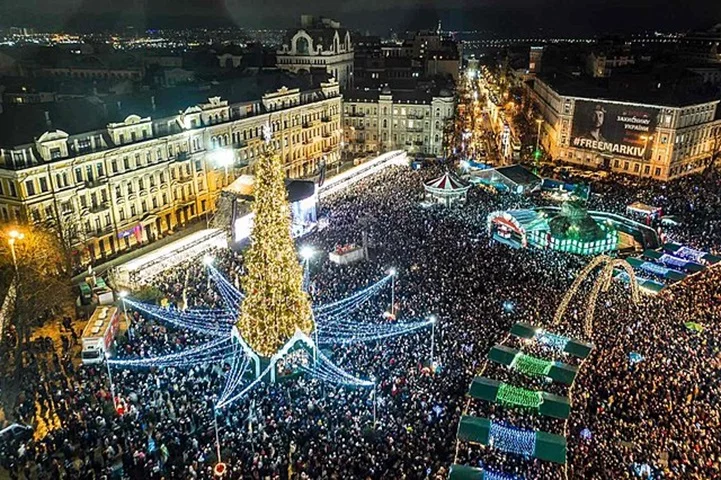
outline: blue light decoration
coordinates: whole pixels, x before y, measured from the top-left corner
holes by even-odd
[[[216,403],[223,402],[229,398],[231,394],[235,391],[242,381],[244,376],[246,373],[250,364],[250,358],[246,355],[240,347],[239,343],[235,342],[233,350],[233,358],[231,368],[226,377],[226,382],[217,402]]]
[[[680,258],[668,254],[664,254],[656,260],[661,264],[665,265],[678,268],[685,268],[689,262],[687,260]]]
[[[509,300],[508,300],[503,302],[503,309],[508,313],[513,312],[515,308],[515,303]]]
[[[215,283],[222,298],[227,307],[235,311],[239,310],[244,295],[233,284],[229,282],[227,278],[216,269],[212,264],[208,263],[207,265],[208,269],[208,274]]]
[[[323,381],[346,386],[359,387],[374,387],[374,382],[367,380],[363,380],[352,375],[339,368],[321,352],[317,352],[317,358],[316,363],[313,367],[303,366],[299,369]]]
[[[200,333],[216,336],[229,337],[232,326],[234,322],[234,318],[232,313],[224,310],[212,310],[198,309],[182,311],[172,308],[161,307],[154,305],[144,303],[136,302],[126,298],[124,301],[131,307],[160,321],[182,329],[185,329]]]
[[[489,444],[502,451],[513,453],[529,457],[534,456],[535,448],[536,432],[532,430],[525,430],[505,425],[492,421],[490,426],[489,437]]]
[[[233,395],[233,391],[228,391],[226,398],[221,401],[216,402],[216,410],[221,409],[229,405],[242,398],[253,388],[262,381],[264,377],[268,374],[273,367],[273,365],[269,365],[257,378],[250,383],[237,393]]]
[[[642,362],[645,358],[644,356],[636,352],[630,352],[629,355],[629,360],[631,365]]]
[[[402,335],[433,325],[436,320],[426,319],[426,320],[411,322],[392,322],[376,324],[370,323],[364,323],[340,322],[327,326],[315,324],[318,329],[318,343],[322,345],[340,345],[366,342],[384,339]]]
[[[569,338],[564,336],[552,333],[544,330],[541,330],[536,333],[535,338],[538,343],[556,351],[564,351],[569,341]]]
[[[676,256],[682,258],[690,260],[697,263],[703,263],[703,257],[707,255],[705,251],[696,250],[686,246],[683,246],[674,252]]]
[[[667,275],[670,270],[669,268],[650,262],[645,261],[638,267],[643,270],[657,275],[663,277]]]
[[[521,475],[517,475],[491,470],[483,467],[482,480],[523,480],[526,478]]]
[[[222,360],[233,354],[232,338],[229,337],[225,338],[218,338],[209,342],[193,348],[170,354],[148,357],[124,359],[108,359],[108,365],[129,368],[174,367],[188,367],[196,365],[209,363]]]
[[[592,438],[592,432],[587,427],[582,430],[581,429],[580,435],[581,439],[582,439],[586,441],[590,441]]]

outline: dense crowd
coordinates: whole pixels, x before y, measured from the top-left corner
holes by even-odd
[[[340,268],[321,254],[311,262],[311,288],[314,305],[338,299],[380,279],[391,266],[397,269],[396,303],[399,320],[412,320],[437,315],[434,368],[430,368],[430,331],[380,341],[332,347],[327,355],[353,376],[377,379],[376,400],[368,389],[326,384],[307,376],[255,387],[247,396],[214,414],[214,403],[231,366],[224,362],[185,368],[113,369],[115,395],[123,401],[123,415],[115,413],[105,364],[78,367],[64,347],[61,356],[32,351],[23,358],[21,390],[7,414],[19,422],[55,424],[44,437],[23,445],[3,443],[2,465],[13,478],[207,479],[217,461],[214,421],[218,424],[222,460],[228,464],[227,478],[325,478],[444,479],[453,460],[542,479],[557,480],[560,469],[542,462],[461,444],[457,451],[456,430],[461,413],[487,416],[530,428],[568,432],[570,478],[629,478],[650,473],[665,478],[701,479],[720,478],[719,357],[720,272],[705,272],[660,295],[632,305],[621,283],[599,298],[593,341],[596,347],[590,359],[582,364],[573,392],[574,406],[568,425],[480,402],[468,402],[465,396],[470,380],[485,366],[488,349],[502,340],[516,320],[547,326],[561,298],[588,258],[555,252],[512,248],[489,241],[484,220],[490,211],[529,204],[534,201],[471,190],[467,206],[454,210],[423,206],[422,181],[440,172],[434,167],[415,172],[395,166],[360,183],[324,202],[320,213],[328,226],[301,240],[324,252],[349,243],[360,243],[364,230],[369,234],[370,260]],[[632,198],[653,203],[684,218],[674,238],[705,249],[719,245],[718,217],[713,208],[721,203],[719,178],[713,173],[667,184],[621,185],[617,179],[600,184],[590,207],[619,213]],[[209,337],[164,325],[133,311],[129,331],[117,340],[116,358],[135,358],[176,352],[207,341]],[[199,258],[160,274],[153,283],[173,305],[220,307],[222,301]],[[390,302],[390,289],[385,289],[354,314],[359,321],[381,322]],[[243,273],[242,254],[225,250],[214,252],[215,265],[234,284]],[[572,304],[561,331],[578,337],[585,306],[582,299]],[[683,327],[690,320],[706,326],[700,335]],[[512,381],[523,381],[498,367],[495,374]],[[643,361],[630,366],[629,352],[641,353]],[[373,401],[377,401],[377,424],[373,423]]]

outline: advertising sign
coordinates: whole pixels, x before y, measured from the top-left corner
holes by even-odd
[[[625,105],[598,101],[576,100],[571,136],[571,146],[601,153],[614,154],[639,158],[650,158],[651,147],[658,119],[659,109],[650,107],[644,107]]]

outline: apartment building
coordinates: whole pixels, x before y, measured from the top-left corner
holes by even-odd
[[[103,128],[69,134],[47,117],[49,129],[29,142],[0,146],[0,219],[7,222],[28,220],[55,229],[67,244],[75,244],[77,259],[82,264],[155,239],[199,217],[207,217],[214,208],[219,191],[237,176],[252,170],[253,162],[262,151],[262,126],[268,123],[272,125],[274,145],[283,160],[288,177],[301,177],[313,174],[322,161],[331,166],[339,161],[341,102],[338,82],[330,81],[312,89],[282,88],[249,102],[233,103],[216,96],[170,116],[156,118],[131,114],[120,121],[107,123]]]
[[[531,96],[544,121],[541,137],[542,145],[554,160],[662,180],[667,180],[702,170],[712,159],[721,146],[721,99],[710,90],[664,90],[664,83],[654,76],[652,86],[637,79],[634,90],[632,81],[623,80],[624,90],[603,89],[584,81],[555,78],[536,78],[530,87]]]
[[[436,94],[425,91],[393,91],[387,86],[380,90],[355,90],[344,93],[343,119],[348,150],[361,153],[380,152],[398,149],[403,149],[411,153],[439,156],[444,154],[444,133],[454,114],[455,100],[453,95],[450,91],[442,89]]]

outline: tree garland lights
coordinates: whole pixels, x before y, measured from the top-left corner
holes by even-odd
[[[254,387],[263,380],[273,367],[273,365],[269,365],[259,376],[239,392],[231,397],[230,396],[233,392],[231,391],[227,394],[229,398],[216,402],[216,411],[224,407],[233,403],[244,396]]]
[[[244,295],[222,274],[211,264],[207,264],[210,277],[215,283],[223,300],[230,309],[236,312],[239,310]]]
[[[495,400],[502,405],[515,406],[537,410],[543,402],[543,398],[541,393],[504,383],[500,383]]]
[[[489,438],[489,445],[490,445],[502,451],[513,453],[529,457],[534,456],[535,448],[536,432],[532,430],[525,430],[505,425],[492,421],[490,425]]]
[[[528,376],[547,376],[553,366],[552,362],[531,356],[520,352],[515,355],[510,367]]]
[[[235,342],[233,352],[233,359],[231,369],[226,377],[226,382],[218,400],[216,403],[225,401],[239,385],[243,378],[250,364],[250,359],[242,350],[239,343]]]
[[[483,468],[482,476],[482,480],[524,480],[525,477],[518,475],[509,474]]]
[[[240,334],[250,347],[261,356],[269,357],[276,353],[299,329],[308,336],[315,329],[310,299],[302,287],[303,272],[299,262],[291,234],[290,208],[284,183],[284,172],[281,160],[266,143],[264,151],[255,164],[255,196],[252,206],[254,221],[251,237],[251,245],[245,255],[246,274],[241,281],[245,293],[237,325]]]

